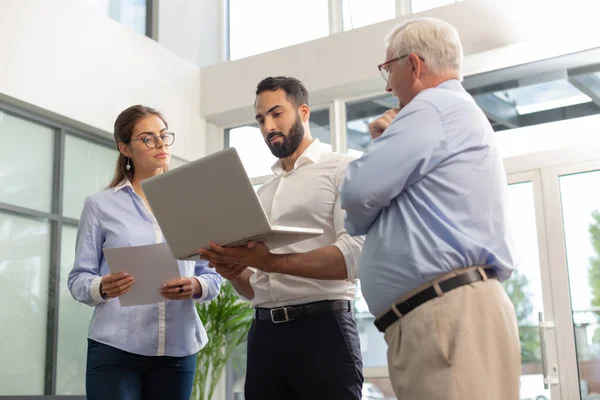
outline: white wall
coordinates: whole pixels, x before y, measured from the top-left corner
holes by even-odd
[[[205,154],[205,121],[200,114],[200,71],[197,66],[174,55],[159,44],[106,17],[79,5],[79,0],[1,0],[0,5],[0,93],[2,98],[26,103],[63,117],[65,122],[76,121],[106,132],[112,132],[114,120],[120,111],[133,104],[141,103],[160,109],[178,136],[172,150],[175,156],[190,160]]]
[[[384,38],[394,25],[416,16],[429,16],[445,19],[456,27],[462,39],[465,52],[464,73],[470,75],[592,47],[600,46],[600,28],[592,20],[596,12],[585,12],[596,7],[595,2],[584,0],[558,1],[552,2],[541,0],[467,0],[462,2],[346,32],[337,33],[324,38],[228,63],[202,68],[202,113],[208,121],[220,126],[230,126],[250,122],[253,117],[252,108],[255,86],[263,78],[270,75],[289,75],[297,77],[304,81],[311,95],[311,106],[328,104],[336,98],[345,99],[383,93],[385,86],[375,66],[384,61],[385,51]],[[569,41],[560,41],[567,36]]]

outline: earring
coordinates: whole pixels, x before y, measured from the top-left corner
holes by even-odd
[[[127,161],[127,163],[126,168],[128,172],[131,168],[130,162],[130,158],[128,156]]]

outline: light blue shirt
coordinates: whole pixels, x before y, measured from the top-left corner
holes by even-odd
[[[341,203],[346,212],[345,227],[351,235],[367,235],[360,262],[359,273],[363,294],[371,312],[376,316],[388,310],[393,302],[402,296],[441,275],[456,269],[476,265],[489,265],[495,267],[501,281],[507,279],[513,271],[513,249],[507,216],[507,185],[504,167],[494,142],[493,131],[485,115],[457,80],[449,80],[434,88],[424,90],[402,109],[387,130],[372,142],[361,158],[349,164],[341,191]]]
[[[196,353],[207,343],[208,337],[196,311],[194,300],[176,300],[150,305],[121,307],[118,298],[104,301],[99,292],[100,278],[110,272],[103,254],[103,248],[109,248],[145,245],[164,242],[164,238],[155,219],[141,198],[134,192],[130,182],[126,181],[119,186],[99,192],[86,198],[78,229],[74,267],[68,276],[68,287],[73,297],[81,302],[95,307],[89,329],[89,338],[125,351],[146,356],[165,356],[182,357]],[[202,288],[202,297],[195,301],[202,302],[212,300],[219,294],[222,278],[203,261],[178,261],[181,276],[196,276]]]

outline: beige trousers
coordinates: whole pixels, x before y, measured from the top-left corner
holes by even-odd
[[[389,327],[384,334],[388,347],[388,365],[390,377],[396,395],[399,400],[519,400],[521,366],[519,334],[513,305],[499,282],[495,278],[460,287],[429,301],[418,307]],[[453,273],[440,278],[437,282],[457,274]]]

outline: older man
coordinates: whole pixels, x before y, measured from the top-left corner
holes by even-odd
[[[499,282],[511,276],[513,268],[513,252],[506,211],[507,184],[501,158],[494,143],[493,131],[484,114],[461,85],[462,47],[456,30],[449,24],[437,19],[415,19],[396,27],[389,36],[385,62],[378,67],[387,83],[386,89],[398,98],[402,109],[392,109],[370,124],[373,141],[363,156],[349,165],[341,192],[342,206],[346,211],[346,229],[352,235],[367,235],[359,268],[364,296],[388,345],[388,366],[396,395],[401,399],[454,400],[515,400],[519,399],[520,345],[514,308]]]

